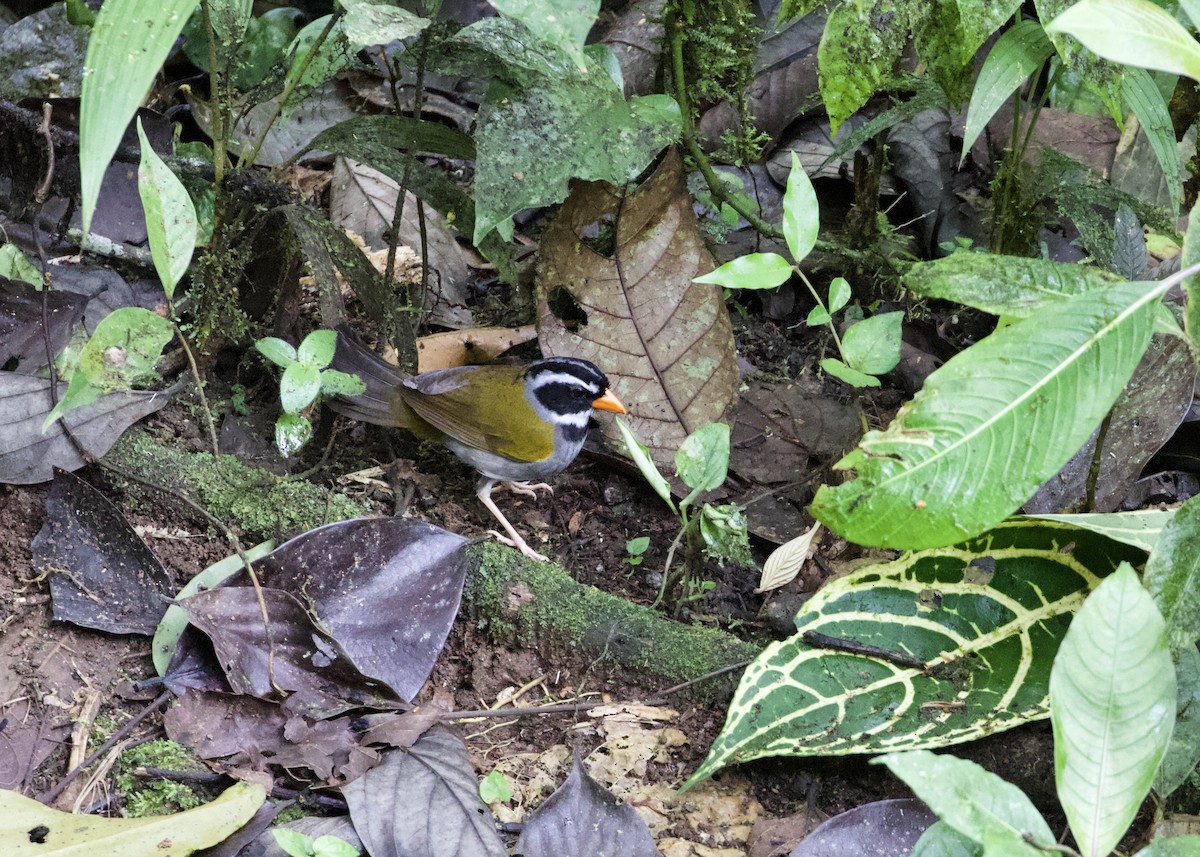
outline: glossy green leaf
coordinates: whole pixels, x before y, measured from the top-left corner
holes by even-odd
[[[116,150],[128,124],[186,22],[196,7],[195,0],[109,0],[101,8],[90,36],[84,66],[79,122],[80,148],[81,215],[83,232],[88,233],[104,173]]]
[[[1070,627],[1056,657],[1050,680],[1051,717],[1054,730],[1057,793],[1082,854],[1106,855],[1117,845],[1138,811],[1166,749],[1173,726],[1176,694],[1174,669],[1166,641],[1164,621],[1129,564],[1123,564],[1089,596]]]
[[[792,151],[790,168],[783,203],[783,233],[794,261],[798,264],[806,258],[815,245],[819,231],[819,205],[814,188],[795,151]]]
[[[927,379],[923,388],[884,431],[872,431],[835,467],[856,472],[855,478],[837,486],[824,485],[811,506],[814,516],[833,531],[858,544],[915,549],[951,544],[985,531],[1015,511],[1082,446],[1120,394],[1148,346],[1161,295],[1170,283],[1159,284],[1127,283],[1050,305],[1038,315],[997,332],[952,358]]]
[[[830,375],[856,388],[873,387],[879,387],[881,383],[878,378],[849,367],[838,358],[823,358],[819,364],[821,369]]]
[[[1148,0],[1082,0],[1054,18],[1045,28],[1048,33],[1065,33],[1074,37],[1099,56],[1117,63],[1184,75],[1200,81],[1200,45],[1170,13]]]
[[[1139,562],[1144,553],[1088,531],[1053,523],[1028,520],[1006,522],[989,533],[953,547],[908,554],[893,562],[862,567],[824,584],[796,616],[797,636],[770,645],[745,671],[728,711],[727,722],[694,779],[706,777],[725,765],[773,755],[823,756],[939,747],[970,740],[1049,716],[1048,682],[1052,663],[1073,615],[1093,587],[1123,561]]]
[[[1076,295],[1105,289],[1124,282],[1124,278],[1095,267],[1037,259],[979,253],[958,252],[940,259],[912,264],[904,276],[904,287],[922,296],[948,300],[1000,316],[1026,318],[1048,305]]]
[[[285,368],[296,362],[298,358],[296,348],[289,343],[276,337],[265,337],[255,341],[255,348],[265,357],[273,363]]]
[[[280,453],[285,456],[293,455],[312,439],[313,431],[312,426],[308,419],[300,415],[291,413],[283,413],[276,422],[275,431],[275,440],[276,446]]]
[[[983,845],[987,854],[1041,856],[1046,852],[1025,841],[1026,835],[1045,847],[1056,844],[1054,833],[1023,791],[973,762],[926,751],[887,754],[876,761],[885,765],[898,777],[947,824],[964,836]]]
[[[676,508],[672,496],[670,484],[662,475],[653,461],[647,448],[637,440],[622,417],[617,417],[615,422],[625,443],[627,453],[648,483],[670,508],[674,512]]]
[[[186,611],[176,603],[171,603],[166,609],[153,637],[152,644],[152,658],[157,674],[164,676],[176,649],[178,641],[188,623]],[[234,554],[207,567],[184,585],[175,597],[176,601],[186,598],[204,589],[211,589],[243,568],[242,558]],[[267,541],[246,550],[246,556],[252,563],[271,552],[276,544],[272,541]]]
[[[198,230],[198,222],[195,207],[186,189],[178,178],[155,153],[146,137],[140,119],[136,123],[141,149],[141,161],[138,173],[138,187],[145,215],[149,245],[156,272],[169,299],[173,297],[175,288],[187,271],[196,245]]]
[[[773,253],[751,253],[733,259],[705,275],[694,278],[693,282],[714,284],[733,289],[766,289],[778,287],[789,279],[793,271],[791,264],[780,255]]]
[[[586,72],[588,67],[584,57],[585,41],[597,17],[600,7],[600,0],[495,0],[492,4],[503,16],[518,20],[538,37],[562,50],[573,59],[579,69]]]
[[[723,484],[726,478],[730,454],[730,427],[723,423],[709,423],[698,428],[687,436],[676,452],[675,462],[678,475],[693,491],[693,495],[713,490]]]
[[[1149,74],[1143,68],[1127,67],[1123,74],[1123,94],[1126,102],[1137,118],[1160,165],[1172,204],[1174,214],[1178,215],[1183,199],[1182,168],[1173,125],[1166,101]]]
[[[328,366],[332,360],[336,345],[336,332],[328,329],[318,329],[308,334],[297,349],[297,357],[299,361],[320,368]]]
[[[313,402],[319,393],[321,384],[320,371],[314,366],[307,363],[295,362],[285,368],[280,381],[280,398],[283,411],[288,414],[297,414]]]
[[[856,370],[873,375],[879,375],[890,371],[899,363],[901,343],[901,331],[904,312],[896,311],[874,315],[850,326],[842,336],[842,345],[847,364]]]
[[[1043,520],[1055,521],[1095,532],[1120,542],[1140,548],[1149,554],[1156,547],[1162,529],[1174,516],[1175,510],[1144,509],[1126,512],[1112,513],[1050,514],[1031,515],[1027,517]]]
[[[1193,497],[1176,510],[1172,519],[1163,527],[1158,542],[1145,567],[1145,583],[1161,614],[1165,618],[1169,643],[1176,648],[1190,646],[1200,639],[1200,497]]]
[[[1174,652],[1176,681],[1175,725],[1161,765],[1156,773],[1153,788],[1160,799],[1165,799],[1188,779],[1200,763],[1200,653],[1195,646],[1187,646]]]
[[[1015,24],[1003,33],[990,50],[977,78],[968,106],[960,165],[989,121],[1017,90],[1053,53],[1053,47],[1039,22],[1034,20],[1023,20]]]
[[[851,288],[847,280],[842,277],[835,277],[831,282],[829,287],[828,308],[829,313],[836,313],[848,304],[852,295]]]

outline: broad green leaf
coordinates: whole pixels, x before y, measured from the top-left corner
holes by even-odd
[[[856,478],[836,486],[821,486],[811,507],[815,517],[843,537],[863,545],[916,549],[951,544],[985,531],[1016,510],[1081,447],[1120,394],[1148,346],[1160,298],[1171,282],[1158,284],[1126,283],[1047,306],[1040,314],[997,332],[957,355],[928,377],[922,390],[903,407],[886,430],[868,432],[856,448],[834,466],[856,472]]]
[[[1097,55],[1116,63],[1184,75],[1200,81],[1200,45],[1171,14],[1148,0],[1082,0],[1059,15],[1045,27],[1047,33],[1066,33],[1076,38]]]
[[[271,71],[281,64],[289,46],[297,35],[303,12],[293,7],[272,8],[260,16],[251,18],[240,38],[218,37],[215,45],[218,64],[228,68],[229,82],[238,92],[247,92],[262,83]],[[189,21],[182,33],[184,51],[190,61],[203,71],[210,72],[210,46],[206,27],[202,15],[195,15]],[[228,26],[236,27],[235,19],[230,18]],[[237,5],[242,0],[234,0],[233,5]]]
[[[210,0],[209,5],[210,23],[220,51],[223,46],[239,45],[242,41],[252,17],[253,7],[253,0]]]
[[[354,61],[358,48],[352,45],[346,35],[346,18],[341,18],[335,21],[323,41],[318,46],[317,41],[331,20],[328,15],[312,21],[303,27],[292,42],[289,51],[289,66],[285,76],[285,87],[291,87],[287,100],[282,103],[282,115],[286,116],[302,102],[313,89],[331,79],[339,72]]]
[[[186,189],[178,178],[154,152],[138,118],[137,131],[141,148],[141,160],[138,173],[138,188],[144,210],[150,249],[157,274],[168,298],[173,298],[175,288],[187,271],[196,245],[198,223],[195,207]]]
[[[709,423],[698,428],[687,436],[676,452],[675,461],[678,476],[693,490],[692,496],[715,489],[724,483],[727,473],[730,454],[730,427],[723,423]]]
[[[82,227],[84,235],[88,234],[104,173],[131,119],[196,5],[195,0],[109,0],[101,8],[90,36],[85,60],[79,117]]]
[[[8,242],[0,246],[0,276],[25,281],[40,290],[43,284],[41,273],[29,260],[14,243]]]
[[[1088,591],[1123,561],[1141,562],[1142,552],[1087,531],[1055,523],[1026,520],[1005,522],[991,532],[954,547],[907,554],[892,562],[861,567],[822,586],[796,617],[797,636],[770,645],[745,671],[728,711],[727,723],[692,781],[704,778],[725,765],[774,755],[823,756],[941,747],[970,740],[1049,716],[1048,678],[1059,644]]]
[[[835,313],[847,305],[852,295],[850,286],[846,279],[842,277],[836,277],[831,281],[829,289],[828,308],[828,313]]]
[[[1027,796],[1020,789],[973,762],[926,751],[888,754],[875,761],[884,764],[944,821],[962,835],[983,845],[987,854],[1041,856],[1046,852],[1025,841],[1027,835],[1042,846],[1053,846],[1056,842],[1053,832]]]
[[[289,343],[276,337],[265,337],[255,341],[255,348],[266,358],[277,365],[285,368],[296,362],[298,358],[296,348]]]
[[[1182,281],[1183,290],[1187,298],[1184,310],[1184,328],[1195,347],[1200,350],[1200,282],[1194,272]],[[1200,205],[1195,205],[1189,215],[1188,227],[1185,235],[1181,257],[1181,268],[1185,271],[1192,270],[1200,261]]]
[[[1070,36],[1047,29],[1047,34],[1056,49],[1057,59],[1069,74],[1058,74],[1059,79],[1050,94],[1052,106],[1093,115],[1106,111],[1117,122],[1123,122],[1124,112],[1121,96],[1121,75],[1122,67],[1107,61]],[[1078,0],[1032,0],[1037,19],[1044,23],[1051,21]]]
[[[1179,0],[1179,6],[1186,14],[1194,27],[1200,27],[1200,0]]]
[[[1044,520],[1055,521],[1095,532],[1120,542],[1140,548],[1148,554],[1154,550],[1162,530],[1175,514],[1175,510],[1144,509],[1126,512],[1112,513],[1052,514],[1030,515],[1026,517]]]
[[[314,366],[307,363],[295,362],[285,368],[280,381],[280,397],[282,408],[286,414],[297,414],[313,402],[319,393],[321,384],[320,371]]]
[[[295,454],[311,439],[313,432],[312,426],[308,419],[300,415],[292,413],[283,413],[277,421],[275,428],[275,439],[276,447],[282,455],[287,456]]]
[[[306,147],[310,151],[331,151],[375,165],[372,155],[382,152],[375,146],[401,150],[434,152],[455,158],[474,159],[476,154],[474,141],[469,135],[434,121],[382,114],[352,118],[324,130]],[[403,181],[403,175],[393,175],[390,163],[376,168],[398,181]]]
[[[1193,646],[1200,638],[1200,497],[1193,497],[1176,510],[1173,518],[1163,526],[1157,545],[1147,561],[1144,574],[1146,587],[1166,622],[1168,640],[1174,648]]]
[[[363,394],[366,390],[365,384],[357,375],[353,375],[336,370],[327,369],[320,372],[321,386],[321,393],[328,395],[339,395],[354,396]]]
[[[926,829],[913,848],[910,857],[980,857],[983,853],[982,846],[957,831],[944,821],[939,821]]]
[[[1194,835],[1185,835],[1176,837],[1156,839],[1147,846],[1136,853],[1134,857],[1197,857],[1200,853],[1200,836]]]
[[[874,3],[845,2],[831,8],[818,50],[819,87],[829,116],[832,134],[836,134],[841,123],[856,111],[892,77],[897,63],[909,41],[908,21],[911,5],[898,0],[880,0]]]
[[[904,276],[904,287],[920,295],[952,301],[996,315],[1023,318],[1029,317],[1048,304],[1081,294],[1104,289],[1123,282],[1123,278],[1095,267],[1037,259],[979,253],[957,252],[940,259],[912,264]]]
[[[879,375],[891,371],[900,360],[901,330],[904,313],[899,311],[874,315],[848,327],[842,337],[842,347],[847,362],[853,369],[872,375]]]
[[[360,48],[375,45],[385,45],[394,41],[403,41],[419,34],[430,24],[429,20],[418,16],[399,6],[386,3],[373,3],[368,0],[338,0],[346,12],[344,18],[345,34],[351,45]]]
[[[1174,215],[1178,214],[1183,201],[1182,170],[1174,129],[1168,106],[1157,86],[1145,70],[1137,67],[1127,67],[1123,74],[1123,93],[1125,100],[1137,118],[1161,167],[1172,204]]]
[[[648,483],[672,510],[676,511],[669,482],[664,478],[653,461],[647,448],[639,442],[622,418],[617,417],[615,422],[626,445],[626,451]]]
[[[157,674],[164,676],[176,649],[178,641],[188,623],[186,611],[176,603],[171,603],[166,609],[153,637],[152,644],[152,658]],[[202,589],[211,589],[243,568],[242,558],[234,554],[209,566],[186,583],[175,596],[176,601],[189,597]],[[245,556],[252,562],[256,561],[271,552],[275,546],[274,541],[267,541],[248,549]]]
[[[301,343],[297,351],[297,359],[301,362],[320,368],[328,366],[332,360],[336,345],[336,332],[328,329],[321,329],[310,332]]]
[[[248,822],[265,800],[265,789],[260,785],[239,781],[206,805],[173,815],[132,818],[112,818],[66,813],[45,806],[39,802],[11,791],[0,791],[0,842],[6,857],[98,857],[103,854],[119,854],[123,857],[184,857],[222,842]],[[45,835],[35,841],[29,833],[36,828],[45,828]]]
[[[1042,66],[1053,53],[1053,48],[1040,23],[1034,20],[1024,20],[1017,23],[1003,33],[991,49],[978,75],[968,106],[960,165],[989,121],[1025,80]]]
[[[1188,779],[1200,763],[1200,653],[1195,646],[1188,646],[1174,652],[1175,659],[1176,691],[1175,723],[1165,755],[1155,777],[1153,787],[1160,800],[1166,798]]]
[[[879,387],[881,384],[878,378],[859,371],[848,366],[839,359],[835,358],[823,358],[819,364],[822,370],[836,378],[856,388],[871,387]]]
[[[961,104],[969,98],[974,68],[973,60],[984,41],[1000,29],[1020,7],[1020,0],[940,0],[930,3],[917,5],[911,12],[913,35],[918,56],[927,67],[927,72],[955,105]]]
[[[520,21],[536,36],[564,51],[584,74],[589,72],[584,56],[584,43],[595,21],[600,8],[600,0],[493,0],[492,4],[503,16]]]
[[[786,259],[774,253],[751,253],[733,259],[705,275],[694,278],[694,282],[715,284],[732,289],[763,289],[776,288],[788,280],[793,273],[793,269]]]
[[[796,153],[792,151],[790,168],[783,203],[783,233],[794,261],[798,264],[806,258],[815,245],[819,230],[819,204],[813,186]]]
[[[1170,737],[1175,715],[1175,675],[1166,640],[1164,622],[1130,565],[1124,563],[1087,598],[1063,640],[1050,677],[1051,718],[1054,730],[1057,792],[1075,838],[1084,855],[1107,855],[1122,838],[1147,794]]]
[[[806,319],[806,324],[813,327],[826,325],[831,321],[831,317],[828,311],[822,305],[816,305],[809,313]]]
[[[67,412],[95,401],[102,393],[130,389],[157,377],[154,366],[162,354],[162,349],[174,336],[174,329],[166,319],[149,310],[139,307],[124,307],[112,312],[100,322],[80,353],[78,364],[71,378],[67,391],[44,421],[43,430]]]

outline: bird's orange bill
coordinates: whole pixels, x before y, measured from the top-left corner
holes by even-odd
[[[606,390],[604,394],[599,398],[593,401],[592,408],[623,414],[629,413],[623,404],[610,390]]]

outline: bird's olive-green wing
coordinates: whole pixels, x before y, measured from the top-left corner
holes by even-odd
[[[461,367],[422,373],[406,380],[401,390],[402,398],[419,417],[444,434],[468,446],[519,461],[540,461],[553,453],[553,427],[537,416],[525,395],[524,366],[497,365]]]

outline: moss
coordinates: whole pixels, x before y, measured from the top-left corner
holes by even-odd
[[[197,807],[211,799],[210,795],[200,793],[183,783],[167,780],[157,780],[136,776],[134,772],[139,768],[154,768],[173,771],[196,772],[208,772],[185,747],[169,740],[160,739],[133,748],[122,753],[118,761],[114,785],[124,795],[122,806],[125,816],[132,817],[172,814]]]
[[[232,456],[220,456],[219,464],[209,453],[189,453],[172,444],[156,440],[145,430],[135,428],[126,432],[105,458],[105,462],[138,477],[179,490],[198,503],[219,519],[233,523],[254,540],[287,537],[330,522],[362,516],[367,510],[346,496],[332,493],[317,485],[300,481],[285,481],[263,471],[244,465]],[[153,502],[161,502],[161,495],[154,495]]]

